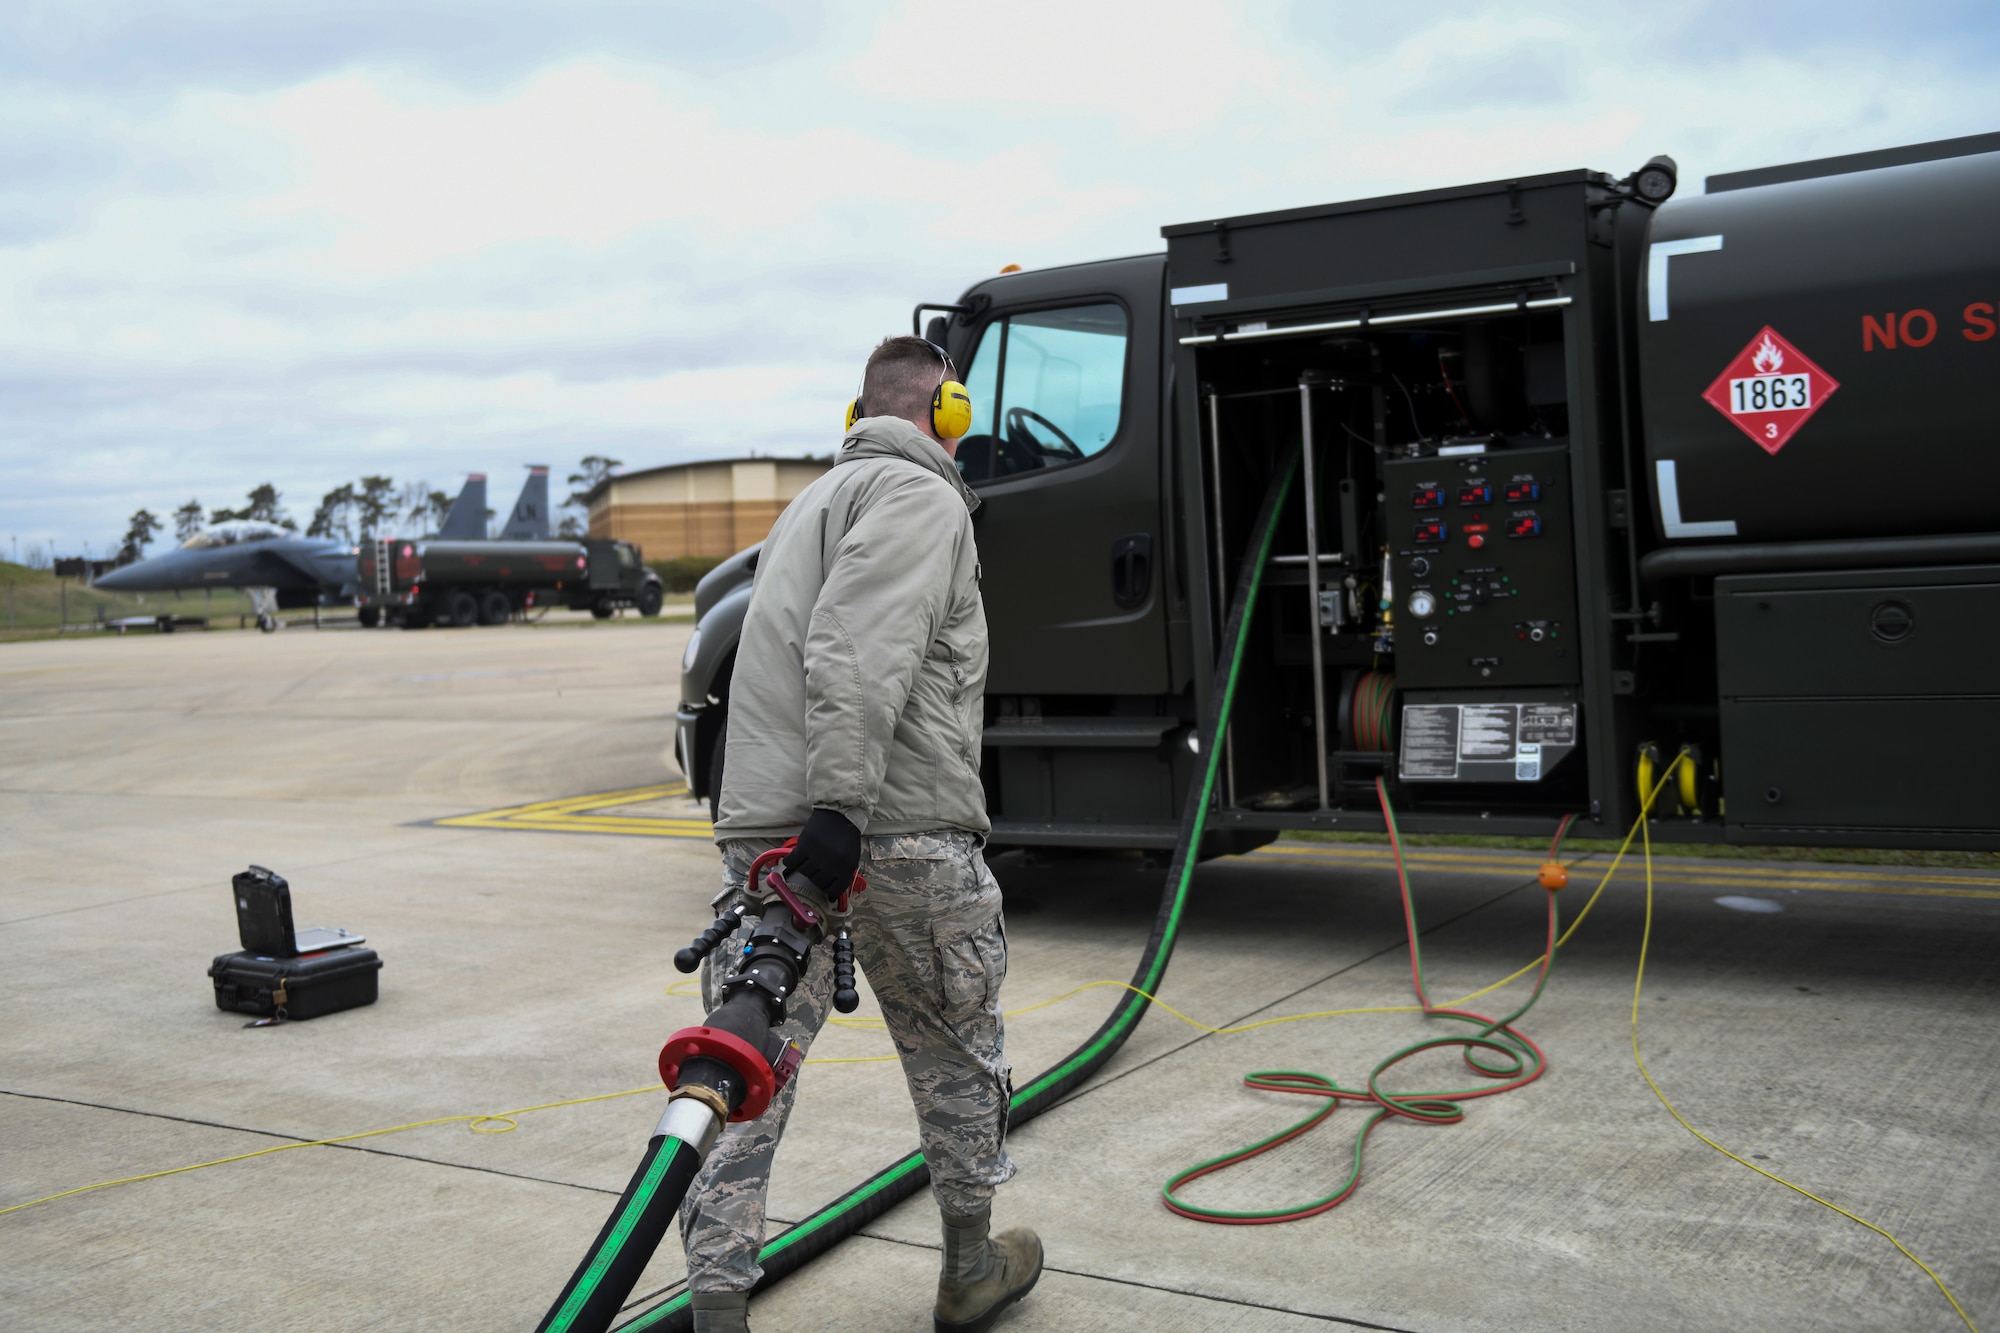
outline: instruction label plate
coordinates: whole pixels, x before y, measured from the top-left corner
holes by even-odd
[[[1538,782],[1574,748],[1577,740],[1577,704],[1552,702],[1405,703],[1402,714],[1399,774],[1406,781]]]
[[[1404,779],[1456,779],[1458,770],[1458,741],[1460,725],[1460,705],[1420,705],[1404,707],[1401,735],[1400,773]]]

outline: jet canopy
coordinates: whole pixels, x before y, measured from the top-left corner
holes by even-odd
[[[272,523],[256,520],[231,520],[211,526],[194,534],[181,544],[180,550],[204,550],[257,542],[292,535],[287,529]]]

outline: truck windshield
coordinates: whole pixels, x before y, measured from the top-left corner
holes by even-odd
[[[1120,425],[1128,333],[1127,315],[1120,304],[1105,303],[1012,314],[987,325],[972,357],[965,382],[973,400],[973,424],[960,443],[956,461],[967,481],[982,481],[1080,461],[1106,449]]]

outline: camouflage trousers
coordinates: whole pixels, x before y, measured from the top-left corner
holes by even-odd
[[[1015,1169],[1003,1145],[1011,1083],[1004,1055],[999,995],[1007,964],[1001,894],[972,834],[941,832],[864,838],[862,871],[869,882],[849,920],[857,962],[882,1009],[916,1111],[921,1146],[939,1205],[961,1214],[980,1212]],[[762,1275],[757,1255],[765,1239],[769,1169],[792,1106],[802,1069],[757,1120],[727,1126],[681,1206],[681,1222],[691,1290],[707,1292],[748,1291]],[[827,1019],[833,993],[831,942],[816,947],[778,1033],[807,1050]],[[776,843],[756,839],[723,840],[724,887],[717,909],[739,900],[750,863]],[[747,925],[703,963],[702,990],[706,1008],[721,1003],[720,987],[748,939]]]

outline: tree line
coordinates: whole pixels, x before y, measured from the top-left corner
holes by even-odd
[[[368,539],[393,522],[407,522],[435,529],[448,513],[454,497],[422,480],[398,484],[389,476],[373,475],[340,485],[323,495],[305,529],[305,535],[351,541]],[[298,526],[283,507],[281,493],[268,480],[249,490],[243,507],[206,510],[197,498],[171,511],[175,544],[183,544],[205,526],[236,520],[264,521],[296,533]],[[583,511],[587,492],[623,466],[620,460],[590,454],[567,479],[572,491],[561,507]],[[120,565],[137,561],[163,528],[162,520],[144,507],[132,516],[116,558]],[[585,524],[575,513],[562,517],[558,535],[567,539],[585,535]],[[483,517],[490,520],[495,513],[490,508]]]
[[[348,540],[366,539],[394,521],[436,525],[448,510],[453,497],[421,480],[399,484],[386,476],[364,476],[357,481],[339,485],[322,497],[305,529],[305,535]],[[197,497],[170,512],[175,542],[180,545],[207,526],[245,519],[269,523],[295,533],[299,526],[283,506],[281,493],[268,481],[250,489],[242,506],[206,509]],[[120,565],[137,561],[164,527],[161,519],[144,507],[132,516],[116,558]]]

